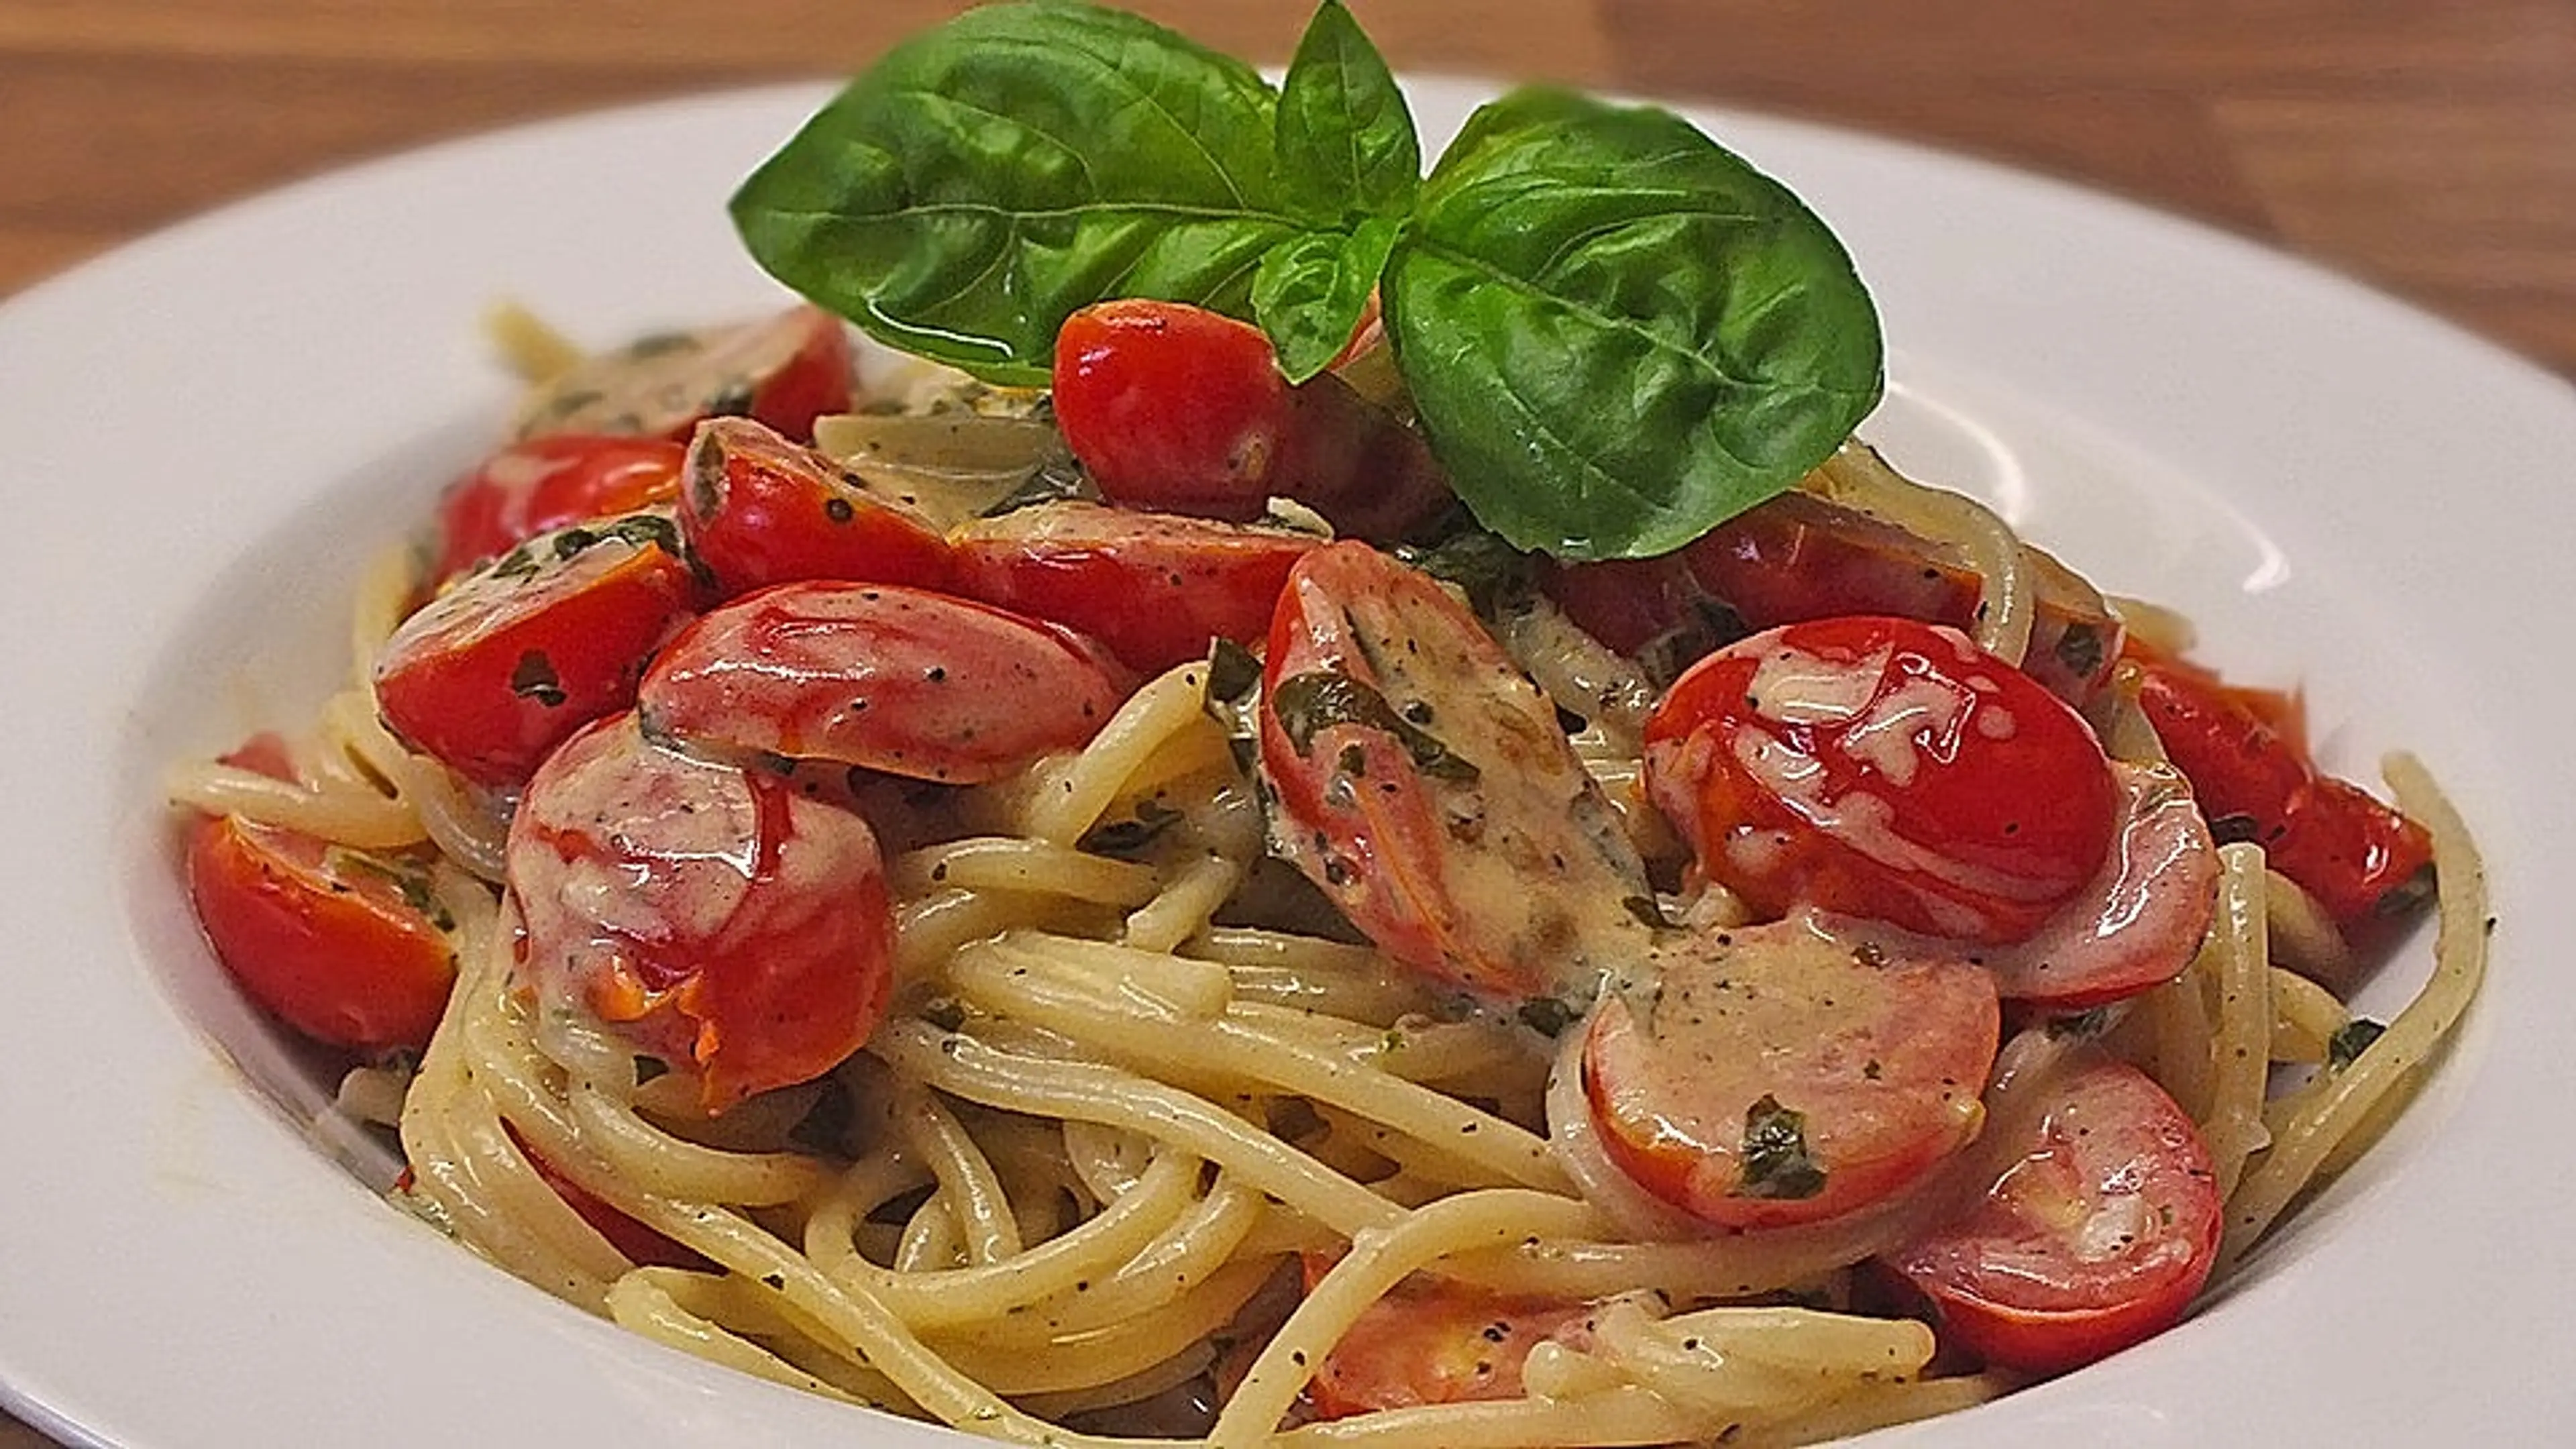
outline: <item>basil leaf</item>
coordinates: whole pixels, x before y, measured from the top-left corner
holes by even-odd
[[[1839,242],[1792,194],[1669,112],[1620,108],[1557,90],[1525,89],[1480,109],[1432,173],[1382,287],[1386,322],[1424,427],[1478,521],[1517,546],[1573,560],[1649,556],[1669,551],[1793,483],[1847,438],[1883,388],[1880,332],[1872,304]]]
[[[1274,93],[1254,70],[1134,16],[1077,4],[1039,3],[980,7],[898,46],[843,92],[741,186],[730,209],[751,254],[777,278],[892,346],[949,362],[993,383],[1039,386],[1048,380],[1055,333],[1071,311],[1110,296],[1157,297],[1247,316],[1251,278],[1265,252],[1308,227],[1290,215],[1276,172]]]
[[[1823,1192],[1828,1174],[1811,1156],[1804,1131],[1804,1114],[1783,1106],[1767,1093],[1748,1108],[1741,1150],[1741,1176],[1736,1195],[1756,1199],[1805,1200]]]
[[[1263,258],[1252,292],[1255,318],[1274,344],[1280,368],[1291,383],[1302,383],[1325,369],[1347,344],[1362,318],[1402,226],[1394,218],[1368,218],[1348,234],[1309,232],[1276,247]]]
[[[1277,109],[1276,152],[1290,200],[1318,222],[1330,227],[1368,217],[1400,215],[1408,209],[1421,183],[1422,156],[1409,108],[1384,59],[1339,0],[1325,0],[1314,15],[1285,76]]]

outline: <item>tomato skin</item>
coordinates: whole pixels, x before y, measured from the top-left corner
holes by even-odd
[[[648,743],[629,712],[597,721],[564,744],[533,777],[508,832],[505,869],[524,918],[523,967],[544,1002],[574,1001],[674,1068],[696,1073],[703,1108],[712,1116],[748,1096],[820,1077],[862,1045],[884,1013],[891,987],[892,916],[879,850],[869,825],[855,813],[805,798],[777,776],[702,760]]]
[[[1999,944],[2027,937],[2092,878],[2109,850],[2119,805],[2110,766],[2086,724],[2062,702],[1952,630],[1899,618],[1852,617],[1797,624],[1759,634],[1704,659],[1676,682],[1650,719],[1645,737],[1648,793],[1693,843],[1701,868],[1768,916],[1802,903],[1894,924],[1935,937]]]
[[[653,731],[737,761],[819,759],[942,784],[998,779],[1049,752],[1078,748],[1104,725],[1125,697],[1119,681],[1081,639],[1055,626],[971,601],[897,586],[809,580],[758,591],[715,609],[680,633],[654,661],[639,690],[639,705]]]
[[[856,486],[829,459],[757,422],[744,419],[712,419],[699,426],[686,453],[687,487],[680,519],[686,541],[728,597],[772,584],[815,579],[898,583],[933,589],[947,588],[952,570],[949,543],[929,521]]]
[[[1129,667],[1150,675],[1205,656],[1215,638],[1250,645],[1262,639],[1293,564],[1322,543],[1319,538],[1178,515],[1145,514],[1072,500],[1034,506],[968,524],[954,536],[958,590],[968,597],[1064,625],[1097,639]]]
[[[679,550],[676,527],[665,517],[648,513],[541,534],[484,570],[469,575],[406,619],[385,644],[373,669],[378,708],[389,728],[408,744],[479,784],[505,788],[522,783],[557,745],[588,722],[629,706],[646,657],[695,613],[702,586]]]
[[[1068,444],[1105,496],[1122,505],[1241,522],[1258,518],[1273,495],[1293,497],[1327,516],[1344,535],[1386,542],[1401,539],[1447,506],[1452,494],[1421,437],[1327,372],[1293,388],[1279,370],[1267,336],[1248,324],[1187,304],[1123,298],[1090,306],[1070,316],[1058,334],[1052,382],[1056,417]]]
[[[441,549],[431,577],[443,581],[538,534],[569,525],[626,514],[677,500],[684,449],[667,440],[582,434],[557,434],[513,444],[486,460],[447,492],[439,509]]]
[[[1785,1227],[1842,1216],[1908,1187],[1969,1138],[1978,1120],[1977,1096],[1998,1050],[2000,1010],[1992,976],[1958,956],[1887,950],[1827,919],[1801,916],[1772,924],[1693,934],[1648,955],[1638,984],[1606,994],[1588,1025],[1582,1059],[1584,1093],[1603,1150],[1615,1167],[1651,1195],[1703,1221],[1731,1230]],[[1785,1112],[1795,1114],[1799,1161],[1756,1152],[1758,1138],[1777,1154]]]
[[[748,416],[800,442],[811,440],[816,417],[849,409],[856,386],[854,356],[845,324],[817,307],[803,306],[741,324],[651,336],[584,360],[533,389],[520,415],[517,436],[523,440],[555,433],[580,432],[686,441],[700,422],[718,416]]]
[[[2208,1152],[2187,1115],[2143,1072],[2086,1046],[2033,1111],[2015,1112],[1995,1126],[2010,1159],[1966,1211],[1884,1259],[1933,1301],[1943,1339],[1967,1347],[1990,1364],[2042,1375],[2073,1369],[2151,1336],[2179,1319],[2215,1265],[2224,1220]]]
[[[1642,864],[1616,816],[1575,757],[1550,705],[1464,606],[1424,575],[1362,543],[1342,541],[1306,554],[1292,570],[1270,630],[1259,722],[1261,780],[1273,803],[1273,848],[1314,882],[1380,949],[1409,968],[1493,998],[1523,1001],[1585,997],[1600,974],[1644,949],[1646,929],[1634,907],[1652,896]],[[1532,870],[1553,872],[1556,889],[1528,890]]]
[[[1684,641],[1683,663],[1729,639],[1725,625],[1751,631],[1846,615],[1888,615],[1972,630],[1984,587],[1979,574],[1928,541],[1858,511],[1800,491],[1778,496],[1720,523],[1685,548],[1657,559],[1545,566],[1540,585],[1585,630],[1616,651],[1633,656],[1668,635]],[[2035,614],[2023,671],[2060,698],[2082,707],[2110,677],[2125,633],[2091,587],[2044,556],[2035,556]]]
[[[535,1172],[569,1208],[631,1263],[641,1266],[660,1266],[700,1272],[715,1271],[717,1267],[703,1255],[617,1209],[563,1174],[556,1166],[530,1146],[515,1128],[504,1120],[504,1129]]]
[[[1547,1340],[1587,1347],[1598,1305],[1588,1302],[1492,1292],[1454,1281],[1416,1276],[1404,1280],[1361,1313],[1320,1366],[1307,1387],[1307,1398],[1318,1418],[1329,1419],[1413,1406],[1512,1399],[1524,1396],[1523,1369],[1532,1347]],[[1306,1263],[1309,1288],[1321,1275],[1322,1265],[1311,1254]]]
[[[443,1012],[455,977],[454,952],[446,937],[421,910],[408,903],[390,877],[402,864],[385,861],[381,870],[340,866],[323,840],[302,833],[225,816],[198,821],[190,831],[186,867],[192,905],[217,958],[256,1005],[309,1038],[364,1052],[425,1047]]]
[[[2188,776],[2208,818],[2223,837],[2249,839],[2265,847],[2267,864],[2309,892],[2348,935],[2366,941],[2428,900],[2433,858],[2430,837],[2423,827],[2356,786],[2318,771],[2306,754],[2296,707],[2273,694],[2236,689],[2190,664],[2132,651],[2129,660],[2137,668],[2138,702],[2173,762]]]

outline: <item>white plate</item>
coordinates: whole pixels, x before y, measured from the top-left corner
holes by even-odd
[[[516,296],[593,340],[759,309],[776,296],[732,244],[720,199],[821,97],[800,86],[623,111],[436,148],[297,186],[153,238],[0,306],[0,427],[10,519],[5,589],[10,938],[0,1024],[0,1381],[19,1410],[69,1436],[129,1445],[850,1443],[954,1443],[743,1379],[631,1339],[482,1266],[378,1200],[303,1139],[295,1120],[312,1093],[290,1053],[225,994],[184,913],[157,783],[165,762],[307,709],[332,673],[352,574],[494,436],[507,392],[475,326],[486,303]],[[1907,1442],[2530,1442],[2576,1419],[2576,1222],[2559,1182],[2576,1153],[2575,981],[2558,958],[2576,934],[2565,600],[2556,586],[2575,527],[2576,400],[2565,383],[2357,287],[2195,226],[1955,158],[1757,118],[1706,115],[1708,128],[1795,184],[1851,243],[1885,310],[1895,392],[1875,430],[1916,471],[1973,486],[2108,587],[2184,604],[2202,620],[2209,652],[2251,679],[2304,679],[2333,764],[2364,774],[2382,747],[2416,748],[2455,791],[2490,851],[2501,917],[2493,982],[2458,1050],[2396,1134],[2261,1256],[2260,1268],[2178,1330],[2102,1365],[1905,1438]],[[1479,88],[1427,82],[1415,91],[1427,135],[1446,136]]]

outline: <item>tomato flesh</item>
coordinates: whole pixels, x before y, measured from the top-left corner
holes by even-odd
[[[714,419],[700,425],[687,451],[687,483],[680,523],[689,545],[728,596],[779,583],[815,579],[836,579],[944,588],[950,576],[950,549],[942,534],[927,519],[858,487],[829,459],[759,423],[744,419]]]
[[[959,592],[994,605],[1058,623],[1097,639],[1126,665],[1150,675],[1205,656],[1216,638],[1250,646],[1262,639],[1293,564],[1323,541],[1314,537],[1178,515],[1143,514],[1075,500],[1037,505],[968,524],[954,538]]]
[[[498,452],[448,491],[439,509],[441,550],[432,572],[433,579],[446,580],[538,534],[569,525],[631,513],[677,500],[684,449],[668,440],[581,434],[559,434],[517,443]]]
[[[445,1008],[455,975],[453,947],[422,906],[421,871],[407,862],[342,850],[304,833],[225,816],[199,822],[191,832],[186,865],[192,905],[217,958],[255,1004],[299,1032],[323,1043],[367,1052],[425,1047]]]
[[[2000,1125],[2009,1160],[1967,1212],[1887,1257],[1886,1262],[1932,1299],[1943,1336],[1993,1364],[2038,1374],[2070,1370],[2151,1336],[2177,1321],[2214,1268],[2223,1222],[2208,1150],[2189,1119],[2146,1074],[2088,1047],[2036,1109]]]
[[[878,845],[867,823],[855,813],[805,798],[776,776],[706,761],[647,743],[630,712],[601,720],[566,742],[533,777],[511,825],[505,858],[509,884],[525,918],[522,962],[542,1001],[578,1004],[675,1069],[697,1074],[702,1105],[712,1116],[751,1094],[817,1078],[860,1047],[883,1015],[891,987],[892,918]]]
[[[1120,681],[1082,641],[1057,627],[964,599],[895,586],[813,581],[758,591],[712,611],[680,633],[654,661],[639,690],[639,705],[654,731],[726,757],[744,760],[823,760],[936,783],[969,783],[999,778],[1050,752],[1078,748],[1104,725],[1125,696]]]
[[[1271,628],[1260,711],[1260,775],[1275,805],[1273,848],[1301,870],[1391,958],[1428,975],[1507,1001],[1585,997],[1602,972],[1632,959],[1646,944],[1639,904],[1652,902],[1642,863],[1608,804],[1576,758],[1552,708],[1466,608],[1425,576],[1361,542],[1340,542],[1307,554],[1292,571]],[[1547,889],[1531,889],[1532,873],[1548,876]]]
[[[1891,617],[1849,617],[1791,625],[1746,639],[1701,661],[1676,682],[1649,721],[1645,742],[1649,794],[1694,845],[1700,868],[1770,916],[1803,902],[1955,940],[2000,943],[2026,938],[2093,878],[2110,848],[2119,802],[2109,764],[2085,723],[2064,703],[1954,630]]]
[[[1680,938],[1649,955],[1639,979],[1607,993],[1591,1020],[1582,1052],[1585,1094],[1604,1152],[1622,1173],[1659,1199],[1704,1221],[1730,1229],[1782,1227],[1832,1218],[1871,1204],[1909,1185],[1965,1141],[1979,1121],[1978,1098],[1999,1042],[1999,1004],[1990,974],[1956,957],[1899,954],[1811,917]]]
[[[630,706],[646,658],[695,612],[701,585],[679,549],[676,526],[665,516],[647,513],[540,535],[451,587],[407,619],[384,645],[373,668],[377,705],[388,727],[407,744],[481,785],[507,788],[524,782],[554,748],[586,723]]]

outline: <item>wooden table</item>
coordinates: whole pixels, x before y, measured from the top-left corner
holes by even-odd
[[[1540,77],[1762,107],[1920,139],[2082,180],[2200,217],[2353,273],[2576,376],[2576,0],[2157,0],[2069,7],[1954,0],[1357,0],[1353,7],[1399,67]],[[854,67],[902,33],[960,7],[951,0],[612,0],[560,5],[514,0],[0,0],[0,295],[198,209],[356,158],[510,121],[728,84]],[[1139,7],[1237,53],[1283,61],[1307,14],[1301,0],[1143,0]],[[45,1441],[0,1420],[0,1449]]]

